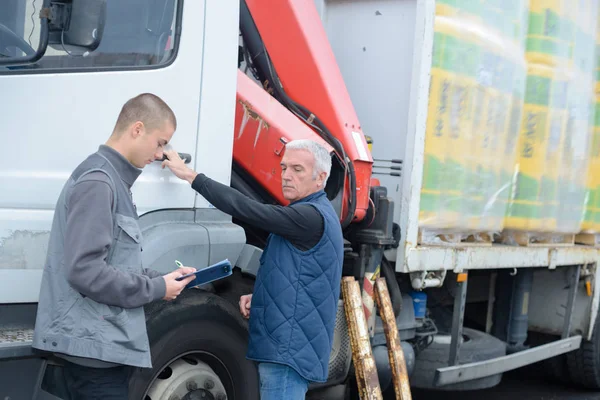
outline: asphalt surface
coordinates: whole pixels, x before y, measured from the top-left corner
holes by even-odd
[[[600,400],[600,392],[595,392],[575,390],[556,383],[551,382],[549,378],[544,378],[541,374],[528,371],[517,370],[504,375],[503,380],[500,385],[494,388],[486,390],[467,392],[437,392],[413,390],[413,400],[529,400]]]

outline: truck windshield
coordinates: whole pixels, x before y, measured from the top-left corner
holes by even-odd
[[[72,70],[125,69],[135,67],[154,67],[170,63],[176,54],[178,9],[180,0],[66,0],[60,1],[40,0],[0,0],[0,73],[41,72],[49,71],[58,72]]]

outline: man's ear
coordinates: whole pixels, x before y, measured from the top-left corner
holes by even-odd
[[[133,124],[132,124],[130,132],[134,138],[137,138],[141,136],[145,133],[145,127],[142,121],[137,121]]]
[[[318,187],[322,187],[324,186],[323,183],[324,183],[327,176],[327,173],[325,172],[320,172],[317,177],[317,181]]]

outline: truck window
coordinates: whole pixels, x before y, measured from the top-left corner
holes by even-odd
[[[0,74],[90,71],[141,68],[156,68],[170,64],[176,56],[180,15],[180,0],[65,0],[61,1],[35,0],[0,0]]]

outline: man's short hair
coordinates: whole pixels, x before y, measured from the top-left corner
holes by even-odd
[[[330,175],[332,164],[331,156],[326,148],[318,142],[308,139],[299,139],[288,142],[285,146],[286,150],[304,150],[308,151],[313,155],[315,162],[313,173],[313,179],[316,179],[317,175],[322,172],[326,172],[326,177],[323,184],[325,186]]]
[[[150,93],[143,93],[128,100],[123,106],[119,115],[113,132],[118,135],[134,123],[138,121],[142,121],[148,132],[163,127],[166,122],[170,123],[175,130],[177,126],[177,123],[175,115],[171,108],[159,97]]]

